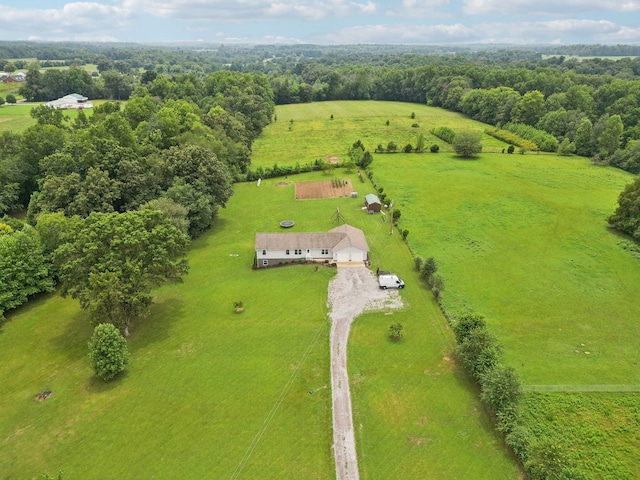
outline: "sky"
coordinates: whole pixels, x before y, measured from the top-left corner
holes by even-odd
[[[157,43],[162,42],[196,42],[222,44],[383,44],[427,45],[491,43],[496,44],[640,44],[640,0],[223,0],[103,0],[72,2],[56,0],[0,0],[0,40],[80,41]]]

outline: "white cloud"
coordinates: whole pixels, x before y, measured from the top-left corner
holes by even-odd
[[[325,41],[336,44],[366,43],[373,44],[380,43],[409,44],[467,43],[476,42],[481,40],[473,28],[458,23],[451,25],[405,25],[401,24],[391,25],[374,25],[345,28],[324,37]]]
[[[31,39],[89,41],[116,41],[110,32],[123,28],[130,18],[129,11],[118,6],[112,6],[91,2],[75,2],[66,4],[60,8],[50,8],[46,9],[3,7],[0,19],[0,31],[7,33],[19,33],[23,32]],[[32,34],[37,31],[37,35]]]
[[[448,5],[451,0],[401,0],[385,11],[386,15],[393,17],[418,18],[443,18],[453,16],[450,12],[441,11],[441,7]]]
[[[405,24],[360,26],[342,29],[330,35],[323,36],[322,41],[337,44],[369,43],[414,44],[504,43],[521,44],[550,43],[631,43],[640,42],[640,28],[621,26],[606,20],[553,20],[537,22],[497,22],[466,25],[459,23],[448,25],[443,24],[430,26]]]
[[[553,0],[464,0],[463,13],[471,15],[492,14],[528,16],[532,14],[556,16],[566,14],[580,15],[588,11],[593,12],[629,12],[640,11],[640,0],[567,0],[563,1]]]
[[[123,0],[123,7],[131,11],[142,12],[161,17],[179,19],[193,19],[213,21],[223,20],[240,22],[252,20],[287,19],[295,19],[316,20],[333,17],[346,17],[376,13],[377,5],[371,0],[358,1],[354,0],[282,0],[278,1],[268,0],[236,0],[232,1],[210,0]]]

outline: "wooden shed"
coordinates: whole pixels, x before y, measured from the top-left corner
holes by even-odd
[[[377,195],[373,194],[368,194],[365,196],[365,200],[364,204],[368,212],[380,212],[381,210],[381,203]]]

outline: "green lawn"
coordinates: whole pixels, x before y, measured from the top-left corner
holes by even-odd
[[[0,107],[0,132],[5,131],[11,131],[17,133],[21,132],[31,125],[35,123],[35,121],[30,115],[31,110],[39,104],[31,103],[20,103],[18,104],[5,104]]]
[[[11,131],[16,133],[20,133],[30,126],[36,123],[35,119],[31,117],[30,113],[33,108],[44,103],[30,102],[29,103],[5,104],[0,107],[0,132],[7,131]],[[77,110],[66,110],[62,113],[72,121],[77,117]],[[107,101],[105,100],[97,100],[92,102],[95,107]],[[85,109],[84,111],[87,116],[91,116],[94,109]]]
[[[294,201],[293,184],[282,187],[275,178],[261,184],[236,184],[236,193],[214,229],[193,243],[190,255],[191,270],[184,283],[158,289],[151,317],[134,326],[129,342],[132,358],[127,374],[108,384],[93,378],[86,355],[91,328],[76,302],[51,295],[33,301],[9,316],[0,336],[2,395],[0,399],[0,438],[4,439],[0,457],[4,478],[38,478],[43,470],[54,474],[61,468],[69,478],[333,478],[330,390],[328,356],[327,285],[335,270],[303,266],[251,271],[255,231],[278,231],[280,219],[295,219],[297,231],[323,231],[333,227],[332,216],[338,206],[348,222],[366,230],[374,259],[412,279],[409,255],[397,236],[389,237],[387,225],[360,210],[360,199]],[[405,311],[394,315],[407,323],[407,339],[389,346],[382,326],[365,318],[356,325],[356,339],[364,334],[376,349],[394,348],[410,366],[397,376],[398,363],[376,358],[375,349],[363,352],[358,339],[353,350],[353,368],[373,382],[371,392],[364,385],[356,392],[356,420],[370,430],[358,430],[363,478],[382,478],[385,464],[408,473],[404,478],[459,478],[462,471],[482,473],[468,478],[514,478],[519,470],[501,445],[477,399],[477,394],[455,367],[437,370],[454,343],[424,287],[413,278],[404,293],[409,303]],[[368,411],[392,396],[401,406],[402,418]],[[460,456],[471,465],[455,467],[443,460]],[[53,396],[41,403],[34,400],[37,393],[52,389]],[[245,302],[245,311],[237,315],[232,307],[236,299]],[[398,397],[400,378],[411,396]],[[447,394],[429,400],[432,386]],[[308,174],[306,180],[326,178],[318,174]]]

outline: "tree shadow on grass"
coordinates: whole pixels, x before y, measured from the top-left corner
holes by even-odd
[[[85,312],[81,311],[77,312],[69,316],[66,320],[63,327],[56,336],[51,337],[49,344],[55,351],[63,352],[67,359],[71,362],[84,358],[87,354],[87,343],[90,339],[94,327],[89,320]]]
[[[165,299],[161,297],[154,299],[150,315],[142,319],[137,320],[130,330],[131,335],[128,340],[129,349],[131,353],[167,339],[171,334],[175,325],[183,317],[183,312],[184,302],[177,298],[171,298]]]
[[[222,218],[215,217],[214,224],[206,231],[199,236],[191,241],[189,247],[189,251],[198,250],[206,248],[210,248],[212,243],[216,237],[216,234],[226,229],[229,223],[229,220]]]
[[[128,371],[126,370],[117,375],[113,378],[109,380],[104,380],[94,375],[89,378],[87,382],[86,389],[88,391],[96,394],[108,392],[116,388],[125,380],[128,375]]]

